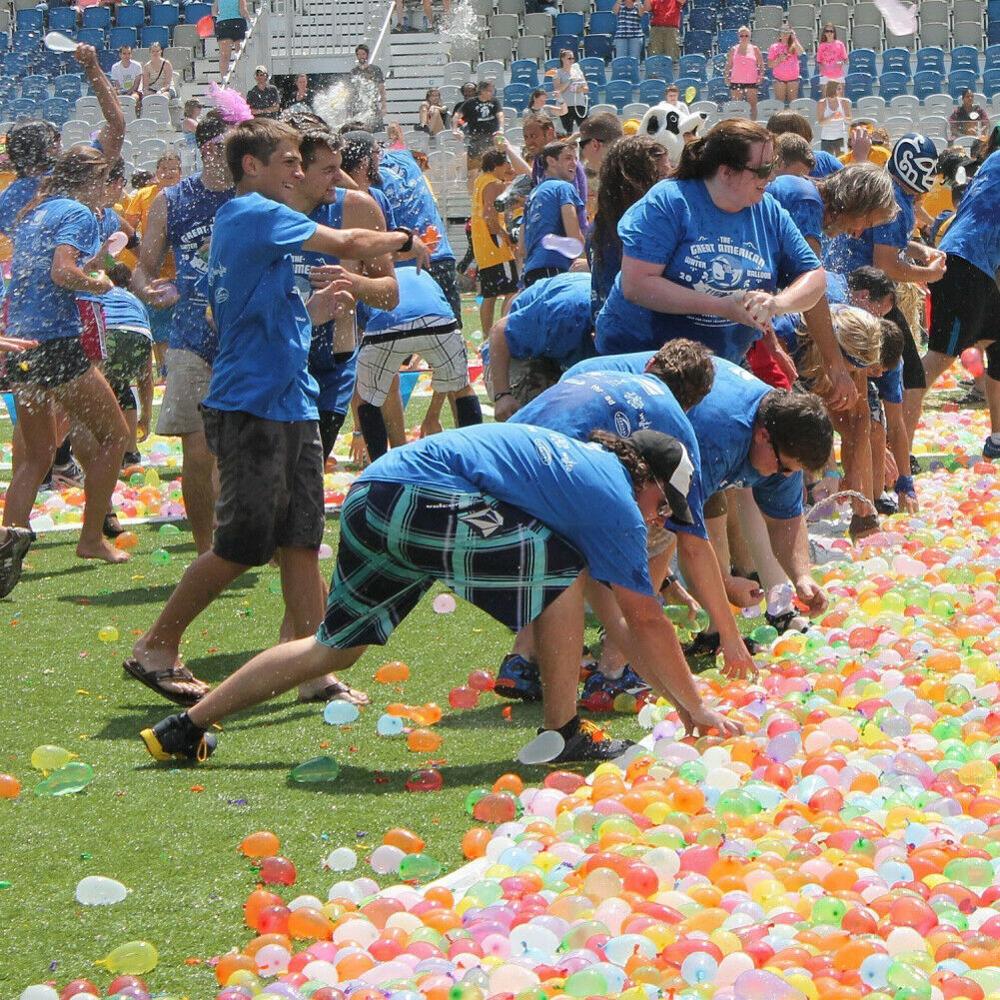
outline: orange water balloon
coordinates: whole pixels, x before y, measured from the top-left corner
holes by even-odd
[[[407,664],[401,661],[390,661],[380,666],[375,672],[374,677],[377,682],[386,684],[393,683],[402,683],[409,679],[410,675],[410,669]]]
[[[244,838],[239,847],[240,852],[249,859],[261,859],[279,855],[281,846],[279,838],[273,833],[268,831],[258,831]]]

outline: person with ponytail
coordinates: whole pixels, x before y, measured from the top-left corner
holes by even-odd
[[[7,300],[7,331],[15,337],[36,341],[38,345],[13,355],[7,360],[7,380],[15,392],[26,451],[16,466],[6,497],[4,525],[27,527],[34,498],[54,459],[57,443],[55,407],[62,408],[75,426],[90,433],[75,435],[77,455],[85,471],[86,502],[77,555],[118,564],[127,560],[129,555],[108,543],[101,533],[128,438],[127,427],[112,389],[87,355],[81,342],[81,312],[76,296],[80,293],[103,295],[114,286],[103,270],[92,270],[103,260],[95,211],[104,205],[109,169],[105,155],[91,147],[77,145],[56,159],[51,173],[42,180],[36,197],[22,210],[15,224],[13,265]]]
[[[684,146],[675,175],[659,183],[625,212],[617,229],[623,246],[622,268],[598,317],[596,345],[600,355],[657,349],[668,340],[683,336],[704,344],[720,356],[740,364],[751,345],[778,315],[810,309],[826,291],[826,278],[818,260],[786,212],[765,193],[774,167],[774,142],[764,126],[742,119],[721,121],[705,135]]]

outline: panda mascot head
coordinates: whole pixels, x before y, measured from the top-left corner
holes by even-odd
[[[643,117],[637,134],[652,138],[667,150],[670,161],[674,164],[678,164],[685,142],[685,135],[695,134],[707,118],[707,114],[703,112],[678,111],[674,105],[663,103],[650,108]]]

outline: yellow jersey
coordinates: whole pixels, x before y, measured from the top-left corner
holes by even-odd
[[[506,234],[498,237],[491,233],[485,219],[483,193],[490,184],[503,183],[494,173],[481,173],[475,180],[472,198],[471,234],[474,257],[479,270],[514,261],[514,252]]]
[[[138,190],[127,196],[120,205],[115,205],[115,211],[141,234],[145,230],[148,214],[153,201],[161,189],[158,185],[152,184]],[[176,274],[172,250],[168,248],[159,277],[172,280]],[[138,261],[136,255],[130,250],[126,249],[118,257],[121,262],[134,269]]]
[[[891,155],[890,150],[878,145],[873,145],[870,150],[868,161],[869,162],[881,167],[885,166]],[[854,158],[853,151],[849,151],[839,157],[840,161],[846,165],[854,163]]]

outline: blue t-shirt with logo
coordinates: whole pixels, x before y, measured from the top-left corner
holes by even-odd
[[[616,456],[593,443],[584,443],[550,429],[508,422],[449,430],[390,451],[367,468],[356,481],[387,481],[460,492],[485,493],[530,514],[575,547],[581,554],[594,579],[647,595],[653,593],[648,571],[647,528],[634,497],[631,480]]]
[[[56,247],[65,245],[77,250],[77,265],[91,258],[100,248],[97,222],[92,210],[76,200],[61,197],[47,199],[26,215],[14,230],[11,278],[7,298],[8,305],[7,332],[10,336],[45,341],[79,337],[81,332],[76,293],[56,285],[51,279],[51,269]]]
[[[716,208],[702,180],[678,181],[665,180],[655,185],[647,194],[627,210],[618,227],[625,257],[663,266],[663,277],[682,286],[719,296],[758,289],[773,292],[821,265],[788,214],[768,193],[758,203],[734,214]],[[717,316],[660,314],[625,300],[620,274],[597,320],[596,346],[599,354],[617,354],[642,349],[657,349],[670,339],[686,337],[702,343],[719,356],[740,362],[760,332]]]
[[[204,279],[207,273],[210,244],[215,216],[219,208],[234,196],[234,190],[210,191],[204,186],[200,173],[183,179],[163,192],[167,208],[167,241],[172,250],[176,269],[175,283],[180,297],[172,311],[169,347],[194,352],[211,365],[217,349],[217,335],[205,316],[208,303]],[[238,235],[238,243],[248,241],[249,233]]]
[[[128,329],[146,334],[152,342],[149,314],[145,304],[127,289],[116,287],[99,297],[107,329]]]
[[[231,199],[217,211],[208,264],[209,295],[219,339],[209,392],[203,405],[221,410],[246,412],[267,420],[288,422],[318,419],[316,383],[307,369],[313,328],[303,299],[296,285],[291,257],[315,232],[318,224],[303,214],[253,192]]]
[[[556,430],[585,442],[593,430],[604,430],[624,438],[641,429],[651,429],[671,435],[685,447],[694,467],[687,499],[694,523],[690,526],[667,519],[667,528],[707,538],[703,520],[703,496],[701,488],[699,447],[690,423],[668,387],[656,376],[612,371],[591,371],[566,376],[516,412],[510,420]]]
[[[383,150],[379,170],[382,190],[392,206],[396,225],[403,225],[422,235],[431,226],[435,227],[439,236],[438,244],[431,256],[432,261],[455,259],[455,255],[448,239],[447,229],[427,180],[410,151],[406,150]]]
[[[536,282],[516,296],[507,315],[505,333],[510,355],[515,358],[549,358],[564,368],[593,353],[592,323],[590,309],[590,274],[578,272],[568,272]]]
[[[549,177],[531,191],[525,209],[525,219],[523,230],[525,245],[524,273],[537,269],[548,268],[569,269],[572,260],[561,253],[544,247],[541,240],[547,235],[566,236],[562,215],[562,206],[570,205],[577,209],[583,204],[574,186],[566,181]]]
[[[818,178],[822,178],[843,169],[844,165],[838,158],[828,152],[820,150],[821,151],[814,151],[814,167],[810,174],[811,177]]]
[[[879,244],[902,250],[909,244],[915,223],[915,209],[914,196],[893,180],[894,195],[899,211],[894,219],[881,225],[867,229],[858,237],[841,234],[831,240],[825,251],[824,264],[828,269],[846,275],[860,267],[873,265],[874,247]]]
[[[960,257],[972,264],[992,279],[996,278],[1000,263],[1000,159],[995,151],[985,160],[966,190],[953,221],[941,241],[940,249]]]
[[[792,175],[784,175],[774,179],[767,187],[767,192],[791,215],[792,219],[803,236],[821,240],[823,236],[823,223],[824,205],[816,185],[808,179]]]

